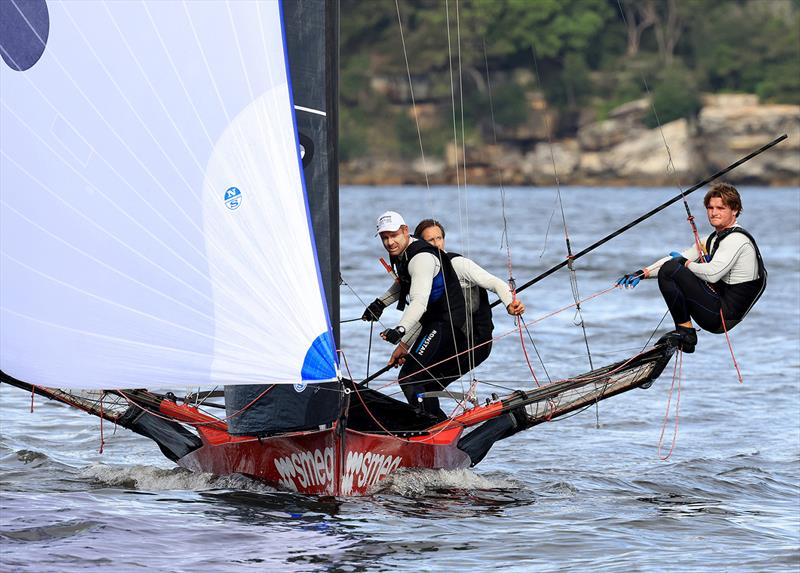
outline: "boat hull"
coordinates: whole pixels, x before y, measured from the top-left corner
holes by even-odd
[[[348,429],[341,431],[335,426],[321,431],[300,432],[262,438],[248,437],[235,437],[213,430],[200,431],[205,445],[178,460],[179,465],[188,469],[222,475],[237,473],[257,479],[280,489],[315,495],[364,495],[374,490],[378,484],[400,468],[453,469],[469,467],[469,457],[455,446],[462,431],[443,432],[438,435],[405,439],[393,436],[362,433]]]

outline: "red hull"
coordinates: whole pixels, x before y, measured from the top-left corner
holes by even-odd
[[[469,457],[455,446],[462,432],[461,428],[448,429],[429,436],[405,439],[391,436],[363,433],[347,429],[342,433],[336,427],[319,431],[294,433],[260,439],[252,437],[233,437],[225,432],[207,427],[199,430],[205,445],[178,460],[179,465],[191,470],[223,475],[240,473],[265,482],[281,489],[319,495],[365,495],[380,482],[400,468],[453,469],[469,467]]]

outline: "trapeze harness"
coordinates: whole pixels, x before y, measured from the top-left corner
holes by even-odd
[[[730,284],[721,280],[709,284],[718,294],[725,319],[725,326],[729,330],[741,322],[763,293],[767,283],[767,272],[761,255],[755,240],[746,230],[738,226],[724,230],[720,233],[712,232],[706,240],[707,261],[711,261],[718,249],[721,242],[732,233],[743,233],[754,247],[758,264],[758,279],[736,284]],[[719,334],[724,332],[725,327],[721,326],[713,332]]]
[[[410,243],[402,255],[390,257],[391,262],[399,281],[400,289],[397,309],[403,311],[407,304],[411,286],[411,276],[408,269],[411,259],[418,254],[427,252],[436,257],[441,266],[439,272],[434,278],[426,310],[420,319],[420,324],[424,327],[434,322],[452,323],[454,329],[462,327],[466,321],[466,309],[462,292],[459,281],[450,261],[450,257],[446,256],[437,248],[422,240],[417,240]]]
[[[420,319],[421,330],[399,374],[401,388],[409,404],[441,420],[447,417],[440,407],[438,398],[428,396],[419,401],[419,395],[424,392],[441,390],[463,374],[462,360],[455,356],[467,345],[462,330],[466,321],[466,307],[458,277],[448,257],[437,248],[421,240],[416,240],[410,244],[400,256],[390,258],[399,281],[400,289],[397,309],[404,310],[411,287],[411,277],[408,266],[413,257],[421,253],[430,253],[440,261],[440,269],[432,281],[431,293],[425,311]]]
[[[494,326],[492,320],[492,313],[487,290],[484,288],[477,285],[464,290],[465,294],[465,300],[467,293],[477,292],[477,301],[472,297],[473,303],[471,315],[466,326],[471,328],[475,343],[479,343],[491,339]],[[451,262],[455,258],[463,256],[457,253],[448,252],[447,255]]]

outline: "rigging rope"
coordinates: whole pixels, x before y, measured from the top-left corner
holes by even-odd
[[[679,424],[679,411],[681,388],[682,362],[683,352],[677,348],[672,383],[668,396],[665,414],[662,424],[661,432],[659,437],[657,450],[659,457],[662,461],[668,460],[673,452],[677,439]],[[676,388],[676,382],[677,386],[675,413],[675,422],[671,444],[668,453],[664,456],[661,454],[663,439],[667,422],[669,418],[669,413],[673,392]]]
[[[465,230],[461,207],[459,211],[459,227],[467,245],[468,245],[468,198],[462,191],[459,176],[458,143],[455,98],[455,85],[454,87],[450,25],[449,0],[445,0],[445,22],[447,34],[448,58],[452,111],[457,191],[460,206],[463,197],[467,216],[467,229]],[[474,338],[471,318],[473,309],[471,298],[464,297],[468,328],[465,333],[468,347],[472,346]],[[474,373],[474,358],[472,352],[468,356],[468,371],[471,376],[471,389],[475,381]],[[459,53],[459,75],[461,70],[460,49],[460,26],[457,13],[456,18],[459,29],[458,43]],[[457,364],[462,393],[464,392],[464,383],[461,379],[462,375],[460,360]],[[464,189],[466,189],[466,155],[462,157],[463,163]],[[433,220],[438,220],[433,209],[433,205],[431,200],[430,205]],[[457,348],[455,331],[453,334],[454,347]],[[469,247],[466,247],[466,257],[470,256]],[[450,316],[451,326],[454,331],[452,316]],[[448,309],[451,308],[447,297]],[[445,296],[448,296],[445,287]],[[458,4],[456,0],[456,8]]]
[[[497,173],[500,190],[501,210],[503,225],[500,248],[505,247],[508,278],[508,284],[512,297],[512,302],[516,302],[517,298],[516,282],[513,275],[512,257],[508,229],[508,220],[506,214],[506,196],[502,171],[497,169]],[[485,38],[483,38],[483,51],[490,111],[491,115],[493,138],[494,146],[498,143],[490,73]],[[522,332],[524,326],[533,345],[533,340],[521,315],[515,318],[515,324],[518,328],[521,348],[527,365],[537,387],[541,386],[529,358]],[[534,343],[534,348],[544,369],[544,363]]]
[[[98,453],[102,454],[104,450],[104,428],[103,424],[104,420],[103,409],[103,399],[106,393],[102,391],[99,403],[100,413],[100,445]]]
[[[577,274],[574,264],[575,258],[572,251],[560,187],[560,180],[555,160],[550,123],[548,113],[543,113],[544,120],[549,152],[554,175],[557,195],[562,221],[567,254],[567,264],[569,272],[571,289],[576,305],[576,317],[578,317],[578,324],[581,328],[586,349],[590,370],[594,369],[593,362],[589,345],[587,331],[580,304],[580,294],[578,285]],[[539,71],[538,60],[536,54],[535,46],[532,41],[531,47],[534,69],[539,87],[543,85]]]

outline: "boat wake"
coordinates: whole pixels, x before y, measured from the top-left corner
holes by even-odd
[[[402,470],[390,475],[387,480],[380,482],[378,490],[372,493],[391,493],[406,497],[424,497],[445,490],[449,492],[453,490],[478,491],[507,490],[514,490],[519,489],[518,483],[507,478],[495,475],[480,475],[468,469],[444,470],[412,469],[414,470]]]
[[[235,490],[259,493],[272,493],[278,491],[264,483],[239,474],[218,476],[208,473],[193,472],[182,468],[165,469],[153,466],[119,466],[103,464],[93,464],[79,471],[80,477],[93,480],[107,486],[142,491],[156,492],[161,491],[197,491],[220,490]]]

